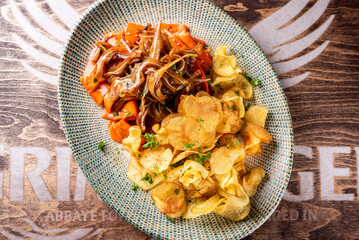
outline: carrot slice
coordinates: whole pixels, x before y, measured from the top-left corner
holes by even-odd
[[[162,29],[165,29],[170,32],[173,33],[177,32],[183,29],[188,30],[188,26],[181,24],[170,24],[162,23]]]
[[[197,45],[193,40],[191,37],[190,33],[187,30],[183,29],[182,30],[174,34],[176,36],[189,48],[191,49]]]
[[[200,62],[198,59],[197,61],[193,63],[193,72],[195,72],[199,69],[201,71],[200,78],[206,78],[205,73],[202,68],[200,64]]]
[[[162,30],[168,35],[168,38],[172,47],[178,49],[184,50],[189,49],[182,41],[173,34],[167,30],[166,29]]]
[[[132,120],[136,120],[137,117],[139,112],[138,104],[137,104],[136,100],[130,100],[125,103],[121,110],[121,115],[125,115],[126,116],[126,120],[130,121]]]
[[[96,90],[89,92],[89,93],[98,106],[101,106],[103,103],[104,97],[109,90],[111,85],[105,82],[106,83],[102,83]]]
[[[145,27],[146,26],[138,25],[133,23],[129,23],[127,26],[125,33],[125,40],[127,40],[133,44],[134,44],[141,39],[140,38],[138,35],[137,30],[144,29]]]
[[[198,56],[198,58],[202,60],[203,62],[209,66],[211,66],[212,62],[212,58],[209,53],[205,52],[204,53],[200,53]]]
[[[115,141],[121,143],[123,139],[129,136],[129,129],[131,126],[129,123],[124,120],[120,120],[120,121],[113,123],[112,124],[109,128],[109,133],[111,138]]]

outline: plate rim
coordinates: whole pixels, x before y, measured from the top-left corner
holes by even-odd
[[[275,78],[275,82],[279,85],[279,93],[283,98],[285,107],[288,117],[290,144],[290,151],[287,174],[284,188],[274,206],[264,218],[248,231],[243,238],[248,236],[262,226],[271,216],[277,208],[282,200],[286,189],[289,183],[293,165],[294,147],[294,139],[292,119],[287,99],[277,74],[276,73],[266,54],[256,41],[246,29],[245,27],[241,25],[231,16],[217,5],[208,0],[190,0],[198,3],[199,4],[208,4],[224,15],[225,17],[233,22],[237,28],[243,29],[245,34],[248,35],[252,43],[257,47],[267,64],[270,68],[269,72],[272,72]],[[69,132],[67,128],[65,119],[62,112],[63,102],[62,102],[60,86],[64,75],[62,71],[65,56],[73,35],[79,28],[82,21],[103,2],[109,2],[112,0],[97,0],[89,6],[81,15],[72,28],[63,47],[58,67],[57,80],[57,96],[61,123],[66,139],[73,154],[74,150],[74,146],[70,142]],[[123,219],[141,231],[153,237],[161,239],[167,239],[167,237],[145,229],[138,223],[132,221],[131,218],[119,213],[112,205],[108,204],[107,200],[103,200],[111,209]],[[85,176],[87,181],[90,182],[86,172],[80,164],[78,164],[77,156],[73,155],[76,162]],[[101,196],[95,188],[90,184],[89,184],[95,191],[101,198]]]

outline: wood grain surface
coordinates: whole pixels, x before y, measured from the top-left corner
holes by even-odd
[[[33,26],[41,32],[46,34],[27,12],[23,0],[16,1],[2,0],[0,4],[1,11],[0,22],[0,213],[0,239],[19,237],[23,239],[32,239],[35,233],[44,236],[68,235],[70,239],[149,239],[150,237],[138,230],[116,215],[99,199],[83,177],[71,155],[61,126],[58,107],[56,86],[47,83],[28,72],[23,63],[49,74],[56,74],[56,70],[40,63],[24,51],[15,40],[17,35],[28,42],[30,46],[54,58],[58,57],[39,45],[29,36],[13,14],[12,5],[17,5]],[[324,33],[310,46],[287,60],[296,59],[315,49],[328,40],[328,45],[322,53],[310,62],[291,71],[280,75],[282,79],[294,77],[305,72],[311,72],[304,80],[295,85],[285,89],[293,121],[296,151],[291,179],[288,188],[289,192],[270,219],[246,239],[359,239],[359,211],[358,190],[359,166],[359,2],[355,0],[331,0],[323,14],[305,31],[290,41],[293,42],[306,36],[323,24],[330,16],[334,15],[333,21]],[[285,6],[290,0],[210,0],[224,10],[248,30]],[[36,1],[36,5],[44,11],[48,17],[65,29],[70,30],[51,9],[46,0]],[[67,1],[80,15],[94,0]],[[35,186],[28,174],[36,170],[40,166],[45,166],[40,176],[44,185]],[[321,0],[310,0],[303,10],[284,27],[294,22]],[[59,40],[47,34],[49,38],[60,44]],[[23,194],[19,193],[19,185],[23,186]],[[32,224],[36,224],[41,230],[36,230]],[[44,200],[48,192],[51,199]],[[11,169],[16,166],[22,169]],[[59,231],[46,232],[55,229]],[[18,180],[20,185],[14,184]]]

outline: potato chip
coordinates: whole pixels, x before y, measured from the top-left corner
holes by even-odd
[[[199,183],[194,184],[194,187],[197,192],[199,197],[206,196],[211,196],[215,194],[217,190],[217,187],[215,181],[211,178],[209,177],[206,179],[201,180]]]
[[[235,184],[239,182],[238,181],[237,171],[232,167],[229,171],[223,174],[215,174],[215,176],[218,182],[219,187],[225,190],[229,193],[233,195],[235,195]]]
[[[208,132],[203,131],[198,131],[201,127],[202,123],[191,118],[186,116],[179,116],[174,118],[173,118],[164,126],[167,132],[168,139],[168,143],[176,149],[183,150],[183,151],[190,150],[197,150],[200,148],[206,147],[214,141],[216,136],[216,131]]]
[[[210,132],[214,131],[221,120],[221,112],[219,112],[215,101],[219,101],[212,97],[208,96],[196,97],[192,95],[186,96],[182,94],[180,103],[178,106],[178,113],[184,116],[185,115],[194,119],[199,123],[199,128],[193,128],[193,130],[197,129],[197,131],[201,131]]]
[[[145,190],[149,190],[156,186],[163,178],[163,174],[157,174],[143,167],[134,156],[131,156],[128,167],[127,174],[128,178],[142,189]]]
[[[253,88],[251,84],[246,77],[241,74],[239,74],[238,77],[238,82],[237,89],[233,89],[234,91],[238,91],[240,96],[244,98],[244,99],[248,99],[252,97],[253,95]]]
[[[239,151],[239,153],[238,157],[235,161],[235,163],[242,163],[244,162],[246,157],[246,153],[243,145],[238,139],[235,135],[231,134],[225,134],[219,139],[218,144],[219,146],[223,146],[230,149],[234,149],[238,151]]]
[[[182,166],[184,165],[180,166],[166,172],[165,175],[164,181],[165,180],[171,182],[177,182],[177,180],[180,184],[179,179],[183,171],[184,166]]]
[[[173,213],[166,213],[167,216],[171,218],[177,218],[183,215],[185,212],[187,208],[187,204],[183,204],[183,206],[177,211]]]
[[[212,212],[218,205],[225,201],[225,199],[220,197],[220,195],[219,194],[215,194],[215,195],[211,197],[204,202],[200,204],[195,204],[191,210],[192,213],[198,215],[196,214],[203,215],[208,214]]]
[[[152,149],[146,149],[137,157],[139,157],[139,161],[143,167],[153,172],[158,173],[166,170],[170,164],[172,160],[173,156],[171,149],[160,146],[151,150]]]
[[[264,177],[265,176],[265,172],[263,168],[257,166],[253,168],[252,168],[250,172],[243,177],[242,182],[243,189],[244,189],[248,196],[253,196],[256,191],[259,184]]]
[[[185,193],[182,187],[179,185],[175,183],[169,182],[164,182],[154,188],[151,194],[151,196],[155,204],[160,211],[166,214],[171,213],[175,213],[179,211],[180,210],[182,211],[180,215],[178,216],[181,216],[185,210],[187,208],[183,208],[183,205],[187,205]]]
[[[191,151],[185,151],[180,153],[172,160],[171,165],[176,163],[192,155],[199,154],[199,152],[190,150]]]
[[[237,191],[236,196],[230,194],[223,190],[218,190],[219,194],[226,198],[223,205],[220,205],[213,211],[217,214],[233,221],[239,221],[243,219],[249,214],[250,210],[250,204],[248,195],[246,194],[240,184],[237,183],[236,186]]]
[[[220,147],[218,148],[214,148],[210,158],[210,163],[211,171],[216,174],[223,174],[229,171],[232,167],[237,158],[239,157],[240,153],[238,150],[226,148],[227,147]]]
[[[238,117],[243,118],[245,115],[245,108],[243,102],[243,98],[237,95],[233,90],[228,90],[230,91],[225,92],[222,97],[222,100],[228,104],[229,108],[229,110],[235,112]]]
[[[223,105],[223,115],[222,120],[218,126],[217,128],[217,132],[222,133],[236,133],[242,128],[243,122],[234,112],[229,110],[228,106],[225,102]]]
[[[124,149],[130,153],[132,155],[136,155],[136,157],[139,153],[139,148],[141,144],[141,131],[140,127],[136,125],[137,126],[131,126],[129,129],[129,136],[122,141]]]
[[[246,124],[245,128],[242,128],[241,133],[245,146],[245,148],[247,155],[258,155],[262,153],[261,143],[265,143],[268,144],[272,141],[273,141],[270,135],[264,128],[260,126],[250,122],[246,122]]]
[[[217,74],[221,76],[226,77],[232,75],[236,73],[234,68],[233,68],[231,63],[232,59],[230,57],[226,56],[218,55],[214,55],[212,62],[213,71]]]
[[[204,197],[200,198],[191,199],[193,200],[189,203],[188,204],[187,208],[184,214],[183,213],[183,217],[188,219],[190,218],[194,218],[199,216],[202,214],[194,214],[192,211],[193,207],[197,206],[196,205],[204,203],[208,198]]]
[[[194,184],[195,185],[199,183],[202,179],[206,179],[209,175],[208,171],[200,164],[198,162],[190,160],[188,160],[184,163],[182,172],[180,176],[179,181],[183,184],[185,188],[190,186],[190,184]]]
[[[251,122],[258,125],[262,127],[264,127],[268,111],[268,108],[264,106],[256,105],[255,106],[251,106],[245,113],[244,120],[247,122]]]

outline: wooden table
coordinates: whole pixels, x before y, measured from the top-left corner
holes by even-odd
[[[341,1],[337,0],[282,0],[278,1],[262,0],[211,0],[246,27],[269,55],[283,83],[293,119],[295,140],[295,154],[292,176],[284,199],[270,219],[247,239],[359,239],[359,207],[358,198],[359,152],[359,2],[354,0]],[[71,26],[79,16],[94,0],[69,1],[68,5],[64,0],[18,0],[2,0],[0,4],[1,9],[0,24],[0,152],[0,238],[19,239],[60,236],[70,239],[88,238],[101,239],[145,239],[149,237],[120,218],[101,201],[87,183],[72,156],[61,127],[57,101],[56,70],[60,52]],[[51,47],[43,48],[45,42]]]

